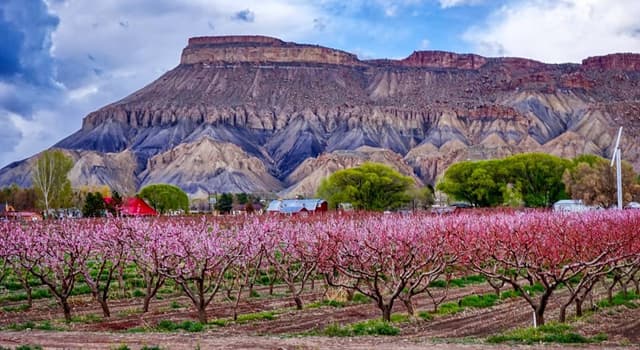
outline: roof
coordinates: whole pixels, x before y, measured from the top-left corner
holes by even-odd
[[[141,199],[137,197],[132,197],[124,200],[120,208],[121,215],[130,216],[144,216],[159,215],[156,211],[145,202]]]
[[[582,200],[570,199],[563,199],[565,200],[560,200],[554,203],[554,205],[583,205],[583,201]]]
[[[283,200],[275,200],[269,203],[267,210],[271,212],[294,213],[299,212],[303,209],[306,211],[314,211],[319,208],[320,208],[322,204],[326,202],[325,200],[321,199],[287,199]]]

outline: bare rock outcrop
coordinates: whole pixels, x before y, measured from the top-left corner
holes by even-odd
[[[583,67],[587,69],[612,70],[633,71],[640,71],[640,54],[628,53],[618,53],[602,56],[590,57],[582,61]]]
[[[640,54],[615,54],[585,59],[581,64],[548,64],[524,58],[495,58],[435,51],[416,51],[404,59],[361,60],[349,53],[320,46],[292,43],[264,36],[191,37],[178,66],[132,94],[85,116],[81,129],[54,146],[75,154],[74,184],[104,183],[129,192],[152,182],[171,182],[193,193],[241,191],[313,193],[320,178],[341,167],[355,165],[365,159],[387,163],[427,184],[434,184],[450,164],[459,160],[496,158],[522,152],[540,151],[565,156],[589,153],[609,157],[616,128],[624,126],[623,157],[640,171],[640,151],[635,142],[640,136]],[[29,185],[29,168],[34,160],[25,160],[0,169],[0,185]]]
[[[355,167],[359,166],[366,162],[372,162],[385,164],[396,170],[402,174],[413,178],[416,185],[422,185],[422,182],[414,173],[412,168],[404,162],[401,155],[386,149],[366,146],[362,146],[354,150],[341,150],[323,154],[315,158],[308,158],[301,164],[288,176],[286,180],[291,186],[282,191],[282,195],[287,196],[295,196],[300,195],[308,197],[313,196],[316,192],[322,180],[338,170]]]

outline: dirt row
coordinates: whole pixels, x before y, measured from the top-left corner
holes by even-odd
[[[298,311],[293,309],[294,304],[291,298],[284,296],[277,297],[245,298],[239,304],[239,314],[271,310],[278,312],[277,319],[209,328],[206,332],[197,334],[163,333],[126,334],[113,332],[148,325],[152,326],[165,319],[180,321],[196,318],[187,297],[176,296],[166,300],[154,301],[150,312],[146,314],[128,311],[139,309],[141,303],[139,299],[116,300],[111,303],[113,315],[126,314],[106,321],[73,324],[71,331],[59,332],[26,331],[22,332],[0,332],[0,344],[8,345],[12,342],[32,342],[58,348],[58,344],[66,344],[65,348],[75,348],[75,344],[95,344],[90,347],[98,349],[122,343],[142,345],[160,344],[169,349],[195,348],[198,344],[220,348],[355,348],[384,348],[390,341],[394,343],[393,347],[410,349],[427,344],[431,347],[446,349],[468,349],[466,344],[445,344],[433,343],[434,339],[466,339],[470,337],[480,338],[512,328],[531,325],[532,313],[528,304],[520,298],[507,299],[488,309],[467,309],[454,315],[438,316],[433,320],[412,322],[401,325],[401,336],[389,338],[373,338],[363,337],[344,339],[317,337],[289,338],[293,335],[314,330],[320,330],[333,323],[344,324],[380,317],[378,309],[371,304],[352,305],[340,308],[323,307]],[[640,344],[640,310],[621,307],[599,312],[574,324],[585,336],[604,332],[609,335],[609,344]],[[8,323],[29,320],[58,319],[62,317],[57,307],[49,305],[52,300],[38,302],[33,311],[21,313],[5,313],[0,316],[0,322]],[[449,291],[447,301],[457,300],[468,295],[488,293],[492,291],[488,285],[474,285],[461,288],[454,288]],[[231,303],[218,301],[207,310],[210,319],[230,317],[231,313]],[[85,300],[77,297],[74,314],[100,314],[100,309],[85,296]],[[551,300],[546,319],[553,320],[557,318],[557,309],[567,290],[559,290]],[[305,293],[302,298],[308,303],[321,299],[324,291],[318,287]],[[429,299],[423,295],[415,299],[416,310],[430,310],[432,306]],[[397,303],[393,312],[405,313],[404,305]],[[177,302],[185,306],[177,309],[170,307]],[[285,290],[278,286],[275,293],[281,293]],[[273,336],[286,336],[285,340]]]

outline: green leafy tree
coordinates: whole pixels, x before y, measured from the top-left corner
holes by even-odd
[[[218,198],[215,207],[216,211],[217,210],[221,213],[230,213],[232,209],[233,205],[233,195],[229,193],[222,193]]]
[[[65,155],[61,150],[49,150],[42,153],[38,158],[32,174],[32,180],[34,188],[39,197],[41,206],[46,210],[60,208],[67,206],[71,203],[72,197],[72,191],[71,184],[67,176],[73,165],[73,160]]]
[[[559,199],[566,198],[562,176],[570,161],[542,153],[528,153],[516,155],[499,160],[465,161],[451,165],[446,171],[442,180],[438,185],[438,189],[459,200],[465,200],[477,206],[516,205],[520,200],[528,207],[547,207]]]
[[[101,217],[106,209],[104,198],[100,192],[91,192],[87,194],[84,205],[82,211],[84,217]]]
[[[412,209],[425,209],[433,205],[435,201],[434,192],[432,188],[428,186],[423,187],[415,187],[409,190],[408,193],[411,199],[411,205]]]
[[[335,208],[339,203],[348,202],[352,204],[354,208],[379,211],[398,208],[408,203],[412,199],[407,192],[414,183],[412,178],[404,176],[386,165],[375,163],[365,163],[358,167],[341,170],[336,172],[321,182],[317,195],[327,200],[330,207]]]
[[[248,203],[250,199],[248,194],[246,193],[238,193],[235,195],[235,199],[238,204],[244,204]]]
[[[482,161],[465,161],[453,164],[446,170],[442,180],[436,188],[457,200],[466,201],[476,206],[495,206],[503,203],[503,189],[505,185],[505,176],[502,170],[502,163],[498,160],[486,160]]]
[[[508,182],[515,184],[519,190],[526,207],[549,207],[556,201],[567,197],[563,181],[563,174],[566,169],[571,163],[569,160],[546,154],[540,153],[526,153],[508,157],[503,160],[503,166],[508,176]]]
[[[187,194],[181,189],[173,185],[165,184],[154,184],[146,186],[138,193],[138,197],[144,199],[157,211],[162,214],[172,210],[183,210],[186,214],[189,208],[189,200]]]

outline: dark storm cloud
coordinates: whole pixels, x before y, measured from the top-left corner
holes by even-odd
[[[8,0],[0,12],[0,29],[3,39],[2,57],[10,64],[8,69],[13,76],[2,75],[3,79],[17,77],[39,85],[50,85],[53,80],[53,61],[49,52],[51,47],[51,33],[58,26],[58,18],[48,13],[46,4],[41,0]]]
[[[23,116],[28,118],[33,110],[34,101],[43,101],[42,96],[51,96],[56,94],[59,89],[55,82],[55,76],[54,61],[50,54],[51,44],[51,34],[56,28],[58,24],[58,18],[49,14],[45,3],[41,0],[9,0],[4,2],[0,11],[0,35],[3,41],[0,47],[0,82],[13,88],[8,92],[0,96],[0,108]]]
[[[255,18],[255,14],[249,9],[244,9],[246,10],[239,11],[234,14],[232,18],[236,20],[247,22],[254,22]]]

